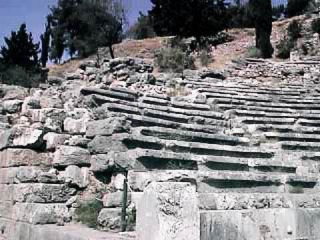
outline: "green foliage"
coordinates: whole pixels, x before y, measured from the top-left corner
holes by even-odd
[[[0,64],[0,81],[2,84],[15,85],[21,86],[27,88],[36,87],[40,84],[41,76],[40,72],[29,71],[19,66],[5,66]]]
[[[289,39],[290,38],[294,41],[295,41],[299,38],[301,37],[302,26],[301,25],[299,21],[298,20],[294,20],[292,21],[291,21],[289,25],[287,30],[288,34]]]
[[[249,13],[249,9],[248,5],[242,5],[244,6],[238,5],[237,5],[227,8],[228,29],[229,28],[250,28],[254,27],[254,22],[252,18],[250,17]]]
[[[156,64],[159,68],[160,71],[167,72],[174,72],[178,73],[183,72],[184,69],[194,69],[195,67],[194,63],[194,59],[183,51],[181,48],[175,47],[167,47],[169,48],[164,48],[159,51],[156,55]]]
[[[97,228],[98,224],[98,216],[103,207],[103,203],[97,200],[92,200],[90,201],[81,203],[79,208],[77,208],[75,212],[77,216],[79,221],[84,224],[91,228]]]
[[[96,52],[99,47],[108,46],[111,51],[110,53],[113,58],[112,45],[121,41],[122,35],[122,28],[124,20],[124,12],[123,8],[120,8],[120,1],[115,0],[103,1],[68,0],[59,0],[58,5],[52,8],[50,16],[52,21],[52,35],[51,48],[52,46],[51,58],[57,62],[59,62],[66,49],[72,58],[75,55],[79,57],[86,57]]]
[[[294,41],[289,38],[286,38],[286,37],[282,39],[277,46],[277,51],[278,49],[277,56],[279,58],[284,59],[288,59],[290,57],[290,53],[294,46]]]
[[[152,4],[153,4],[152,9],[149,13],[153,23],[155,31],[159,36],[166,36],[195,37],[198,43],[202,36],[212,36],[225,28],[227,22],[226,9],[224,4],[224,0],[210,1],[212,0],[204,0],[200,1],[188,0],[179,1],[175,0],[151,0]]]
[[[19,66],[27,70],[33,70],[39,68],[38,56],[39,50],[39,44],[34,44],[32,34],[27,32],[27,28],[26,24],[22,24],[17,32],[11,32],[11,36],[4,39],[7,46],[2,46],[0,52],[1,57],[0,60],[3,65],[12,66]]]
[[[154,30],[149,16],[144,14],[140,12],[140,15],[136,23],[128,30],[127,35],[127,36],[131,38],[140,40],[141,39],[152,38],[156,36],[155,32]]]
[[[296,194],[300,194],[304,193],[304,189],[303,186],[299,185],[295,185],[297,186],[293,186],[289,189],[289,193]]]
[[[246,55],[247,58],[260,58],[262,57],[261,50],[260,50],[255,47],[249,47]]]
[[[288,12],[288,16],[291,17],[299,15],[303,13],[304,13],[308,6],[311,1],[312,0],[288,0],[287,10]]]
[[[311,24],[312,28],[312,30],[315,34],[316,33],[320,34],[320,18],[317,18],[312,21],[312,26]]]
[[[249,13],[253,20],[254,20],[256,33],[256,47],[261,50],[261,54],[263,58],[271,58],[274,50],[272,46],[270,41],[270,37],[272,32],[272,5],[271,0],[249,0]]]

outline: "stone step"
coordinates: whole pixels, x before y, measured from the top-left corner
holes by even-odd
[[[206,96],[209,99],[216,99],[218,103],[219,102],[223,103],[224,102],[226,103],[235,101],[246,102],[244,101],[261,102],[268,102],[266,103],[272,102],[272,99],[257,95],[255,96],[237,95],[223,94],[219,94],[209,93],[203,92]]]
[[[279,108],[273,107],[254,106],[243,105],[225,104],[216,104],[217,107],[222,110],[248,110],[248,111],[252,110],[257,111],[261,111],[275,113],[296,113],[296,111],[292,109]]]
[[[310,134],[292,133],[286,133],[270,132],[266,132],[262,134],[268,139],[271,140],[281,141],[285,141],[290,142],[290,141],[299,142],[320,142],[320,136],[317,134]]]
[[[190,104],[182,102],[173,101],[170,107],[168,107],[149,104],[134,102],[119,101],[115,102],[111,100],[110,102],[102,105],[102,108],[112,107],[118,111],[122,109],[130,112],[128,113],[134,113],[138,114],[141,112],[148,110],[152,110],[161,112],[177,114],[181,114],[189,116],[193,116],[223,120],[223,114],[218,112],[210,111],[210,106],[205,104]],[[185,107],[186,104],[189,107]]]
[[[305,142],[289,141],[291,142],[285,141],[287,142],[282,142],[281,145],[282,149],[286,150],[301,151],[317,152],[320,151],[320,143],[316,142]]]
[[[258,158],[272,158],[275,152],[262,150],[261,148],[255,147],[251,147],[237,146],[237,147],[226,145],[211,144],[170,140],[159,139],[154,137],[148,137],[140,135],[131,135],[129,136],[124,136],[122,141],[129,149],[140,148],[149,149],[147,148],[158,150],[164,149],[168,151],[178,152],[185,153],[191,153],[201,155],[208,155],[228,157]]]
[[[298,122],[299,125],[303,126],[316,127],[320,127],[320,120],[315,120],[303,119],[299,119]]]
[[[140,98],[139,101],[146,104],[156,105],[163,106],[168,106],[170,102],[169,100],[159,99],[160,98],[146,97],[147,96]]]
[[[92,94],[104,96],[111,98],[124,100],[131,101],[136,101],[137,99],[136,95],[126,92],[121,92],[117,91],[94,88],[87,87],[81,89],[81,93],[86,96],[87,95],[92,95]]]
[[[208,171],[210,170],[233,171],[262,172],[285,173],[295,173],[298,166],[298,163],[294,161],[279,161],[267,159],[261,159],[257,158],[253,159],[228,157],[223,157],[208,155],[199,155],[187,153],[179,153],[160,150],[139,149],[130,150],[123,153],[118,153],[114,156],[109,156],[119,165],[121,165],[126,168],[128,164],[130,168],[135,169],[136,171],[159,170],[163,169],[172,170],[204,170]]]
[[[316,134],[320,134],[320,128],[316,127],[310,127],[300,126],[294,125],[296,126],[290,125],[281,125],[263,124],[258,124],[260,125],[256,125],[256,130],[264,132],[270,132],[289,133],[306,134],[310,135],[309,134],[313,135]]]
[[[145,136],[149,136],[156,137],[160,139],[169,140],[173,140],[191,142],[196,142],[212,144],[225,145],[229,145],[234,146],[239,145],[248,146],[251,141],[247,138],[242,138],[225,135],[219,134],[213,134],[192,132],[172,129],[159,127],[151,127],[147,128],[138,128],[134,129],[134,134],[140,134]]]
[[[148,127],[152,127],[156,126],[175,129],[179,129],[183,130],[196,132],[213,133],[221,132],[222,130],[221,126],[217,125],[213,125],[187,124],[179,123],[165,120],[143,116],[136,115],[132,114],[126,114],[127,118],[132,122],[132,127],[141,127],[143,126]]]
[[[320,177],[314,175],[298,176],[294,174],[285,174],[281,175],[277,174],[253,173],[249,172],[213,171],[174,170],[159,170],[157,171],[140,172],[136,171],[129,171],[129,184],[132,190],[140,192],[144,190],[147,185],[152,182],[190,182],[197,185],[197,191],[200,193],[221,193],[226,192],[249,193],[286,193],[317,193],[318,189],[316,185]]]
[[[292,124],[293,125],[296,121],[296,119],[294,118],[279,118],[261,117],[240,117],[235,120],[243,124],[263,124],[288,125]]]
[[[320,208],[320,195],[316,193],[317,194],[305,194],[301,191],[300,193],[199,193],[199,204],[201,210],[234,210],[257,209],[272,209],[291,208],[295,209],[314,208]]]

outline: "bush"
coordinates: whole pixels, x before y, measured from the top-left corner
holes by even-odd
[[[278,51],[277,56],[279,58],[284,59],[288,59],[290,57],[290,53],[294,46],[294,42],[291,39],[287,38],[283,38],[277,46]]]
[[[25,87],[27,88],[36,87],[40,84],[41,76],[40,72],[32,71],[28,71],[23,68],[24,67],[17,66],[13,66],[5,67],[5,65],[0,65],[0,81],[2,84],[15,85]]]
[[[260,50],[255,47],[249,47],[247,52],[246,55],[247,58],[262,58],[262,54]]]
[[[76,209],[76,212],[75,212],[78,217],[78,220],[82,223],[86,225],[91,228],[97,228],[98,224],[98,216],[103,207],[103,203],[97,200],[92,200],[90,201],[81,203],[79,208]]]
[[[313,20],[311,25],[312,29],[313,32],[316,33],[320,34],[320,18],[315,19]]]
[[[297,20],[293,20],[289,25],[287,29],[288,35],[291,39],[295,41],[296,40],[301,37],[302,26],[301,25],[299,21]]]
[[[304,13],[308,6],[311,1],[312,0],[289,0],[288,2],[287,9],[289,18],[290,17],[296,16],[301,14]]]
[[[177,73],[183,72],[184,69],[194,69],[195,67],[194,63],[194,59],[189,55],[184,52],[181,48],[175,47],[169,47],[167,48],[161,49],[156,55],[155,62],[156,60],[156,65],[159,67],[160,71],[178,72]]]
[[[303,186],[297,185],[298,186],[293,186],[289,189],[289,193],[296,194],[300,194],[304,193],[304,189]]]

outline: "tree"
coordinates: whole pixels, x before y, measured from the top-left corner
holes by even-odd
[[[299,15],[303,13],[307,8],[309,4],[310,2],[311,4],[311,0],[288,0],[288,4],[287,6],[288,12],[288,16],[291,17]]]
[[[66,50],[72,58],[75,55],[79,57],[85,57],[96,52],[99,47],[108,46],[110,50],[110,55],[114,57],[112,45],[121,41],[123,24],[124,24],[124,11],[120,0],[59,0],[57,6],[51,8],[52,24],[51,58],[58,62],[61,58],[65,50]]]
[[[46,67],[47,62],[49,57],[50,36],[51,36],[51,16],[48,16],[47,19],[47,23],[45,26],[45,32],[40,36],[41,42],[41,56],[40,60],[41,60],[42,67]]]
[[[38,54],[39,52],[39,43],[33,43],[33,39],[32,34],[27,32],[27,28],[26,24],[22,24],[17,32],[11,32],[11,36],[4,39],[7,46],[2,46],[0,52],[1,57],[0,59],[2,63],[7,66],[19,66],[27,70],[34,70],[39,68]]]
[[[201,43],[201,37],[212,36],[222,30],[226,27],[226,10],[224,0],[185,0],[181,1],[173,0],[151,0],[153,5],[152,10],[148,13],[151,17],[156,33],[161,36],[175,35],[181,37],[195,37],[198,43]]]
[[[128,30],[127,35],[135,39],[140,39],[151,38],[156,36],[156,34],[152,25],[152,23],[150,18],[151,17],[140,12],[139,15],[137,22]]]
[[[268,58],[272,57],[274,50],[271,44],[270,39],[272,31],[272,5],[271,0],[249,0],[249,2],[250,14],[255,24],[256,36],[256,48],[260,50],[263,58]]]

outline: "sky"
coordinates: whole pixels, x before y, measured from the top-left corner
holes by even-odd
[[[28,30],[32,32],[34,37],[35,42],[38,42],[40,34],[44,31],[45,18],[49,11],[49,6],[55,5],[58,0],[0,0],[0,46],[4,44],[3,37],[10,35],[12,30],[17,30],[21,23],[26,23]],[[128,8],[128,16],[130,24],[134,23],[138,16],[140,11],[145,12],[152,6],[149,0],[124,0]]]

